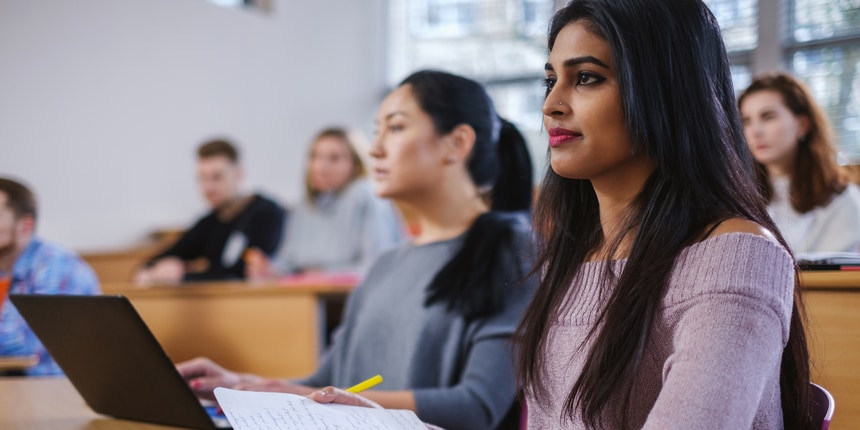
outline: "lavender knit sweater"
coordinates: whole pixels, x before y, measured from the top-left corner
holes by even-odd
[[[679,255],[636,378],[629,415],[634,428],[653,429],[779,429],[783,428],[779,384],[781,354],[787,342],[793,298],[794,275],[791,257],[781,246],[763,237],[746,233],[728,233],[711,238],[684,249]],[[528,399],[528,429],[585,429],[578,415],[572,421],[564,416],[563,405],[581,370],[593,341],[587,336],[612,288],[604,283],[603,262],[590,262],[583,265],[563,303],[558,317],[550,328],[547,341],[546,378],[549,382],[547,402],[538,402],[530,395]],[[606,411],[602,418],[605,428],[620,428],[620,414],[617,409]],[[623,269],[625,260],[615,262],[615,271]]]

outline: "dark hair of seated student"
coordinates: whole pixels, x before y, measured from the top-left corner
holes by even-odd
[[[501,245],[511,240],[511,225],[517,218],[529,215],[532,199],[533,170],[525,140],[514,125],[496,115],[492,102],[484,89],[474,81],[455,75],[438,71],[420,71],[404,79],[400,85],[410,85],[421,108],[432,118],[437,134],[445,135],[461,124],[469,124],[475,131],[475,141],[468,163],[468,171],[478,190],[484,192],[491,205],[491,211],[479,217],[466,234],[463,246],[436,276],[428,290],[428,304],[438,301],[445,301],[450,309],[471,317],[485,316],[498,310],[503,296],[498,284],[493,289],[490,275],[497,267],[497,251]]]
[[[601,264],[603,278],[615,286],[596,315],[600,323],[593,325],[587,338],[592,347],[579,350],[584,364],[574,383],[565,386],[551,399],[562,403],[562,420],[581,418],[588,428],[602,428],[607,415],[621,423],[619,428],[632,428],[629,408],[639,392],[634,384],[638,371],[655,358],[646,354],[649,341],[667,327],[654,325],[667,310],[661,307],[681,253],[708,237],[725,219],[749,220],[774,234],[781,247],[788,248],[767,212],[754,177],[754,164],[748,149],[736,104],[729,64],[717,21],[703,2],[696,0],[645,1],[641,0],[575,0],[556,13],[550,25],[548,43],[551,54],[561,40],[558,36],[571,28],[583,28],[586,35],[609,46],[611,54],[602,61],[614,70],[622,118],[633,154],[649,158],[654,168],[618,223],[618,234],[608,240],[601,226],[601,207],[591,180],[564,177],[548,168],[535,209],[534,224],[541,241],[536,267],[544,276],[518,332],[520,381],[534,398],[547,400],[549,387],[558,383],[547,375],[547,337],[560,315],[573,282],[594,259],[595,250],[607,250]],[[786,429],[810,429],[809,365],[799,285],[794,281],[794,298],[778,376],[783,420]],[[593,82],[601,82],[589,70],[606,70],[584,54],[547,65],[547,99],[544,106],[545,120],[567,115],[568,102],[557,94],[584,94]],[[623,271],[616,273],[613,268],[623,240],[630,240]],[[577,82],[560,81],[569,72]],[[773,251],[789,257],[787,250]],[[790,272],[794,261],[786,262]]]

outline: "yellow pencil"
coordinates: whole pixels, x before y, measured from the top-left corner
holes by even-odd
[[[347,389],[346,391],[352,393],[359,393],[372,387],[382,382],[383,378],[379,375],[376,375],[370,378]]]

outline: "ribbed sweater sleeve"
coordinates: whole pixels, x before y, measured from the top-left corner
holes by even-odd
[[[669,329],[664,333],[655,333],[656,348],[673,351],[662,365],[662,387],[643,428],[648,429],[722,429],[773,428],[777,422],[781,428],[782,418],[781,409],[761,406],[779,404],[779,390],[773,390],[774,377],[778,381],[782,352],[787,342],[793,297],[793,264],[789,255],[778,245],[763,238],[745,234],[727,234],[714,239],[713,246],[694,247],[678,258],[666,299],[663,324],[656,328]]]
[[[729,233],[716,236],[684,249],[677,257],[633,383],[633,393],[627,408],[630,429],[746,429],[775,430],[783,428],[779,378],[782,353],[788,339],[794,287],[794,263],[789,253],[777,243],[761,236],[747,233]],[[529,428],[550,429],[587,429],[577,410],[572,417],[565,412],[564,402],[582,371],[594,341],[592,331],[615,285],[604,273],[605,262],[585,263],[575,278],[557,317],[550,322],[545,360],[548,396],[540,401],[528,395]],[[600,418],[607,428],[620,428],[622,414],[617,405],[607,408]],[[611,265],[616,273],[625,268],[626,260],[618,260]]]

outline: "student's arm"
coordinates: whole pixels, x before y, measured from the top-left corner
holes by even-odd
[[[860,252],[860,189],[853,185],[849,185],[841,194],[837,196],[824,208],[818,209],[819,213],[808,233],[807,245],[809,250],[820,251],[845,252]]]
[[[755,255],[738,250],[739,256],[727,257],[720,265],[720,269],[711,271],[715,286],[711,292],[695,296],[664,310],[672,326],[659,328],[672,331],[671,336],[673,351],[663,366],[663,383],[662,388],[643,428],[648,430],[673,428],[696,429],[728,429],[751,428],[757,411],[764,405],[780,405],[779,380],[781,357],[787,340],[793,299],[793,266],[789,255],[773,244],[769,249],[756,249]]]
[[[332,387],[325,388],[311,393],[309,397],[315,401],[320,403],[341,404],[364,407],[375,408],[381,408],[381,405],[368,399],[362,395],[350,393],[343,390]],[[439,427],[424,423],[429,430],[444,430]]]
[[[409,410],[416,411],[413,393],[407,390],[401,391],[365,391],[359,394],[355,394],[347,392],[343,389],[339,389],[334,387],[324,387],[326,388],[314,390],[308,395],[314,400],[321,403],[332,403],[375,408],[379,408]]]
[[[415,411],[422,420],[450,430],[463,429],[486,429],[495,428],[502,420],[514,403],[516,395],[516,381],[512,367],[513,363],[510,333],[502,335],[488,336],[476,340],[468,356],[459,384],[451,387],[417,389],[412,391],[415,404]],[[365,396],[385,406],[384,402],[389,399],[374,396],[371,391]]]
[[[506,283],[504,306],[500,312],[488,317],[476,319],[467,326],[463,335],[468,346],[462,358],[457,384],[449,387],[417,388],[410,392],[414,400],[398,393],[388,394],[370,390],[362,395],[385,406],[395,404],[408,406],[408,402],[414,401],[414,409],[423,421],[451,430],[464,429],[494,429],[501,423],[515,402],[517,385],[513,366],[512,335],[533,293],[536,279],[532,278],[521,283],[509,276],[500,276],[499,280]],[[516,264],[516,255],[505,253],[500,263],[510,267]]]
[[[181,282],[185,274],[185,261],[194,259],[203,255],[203,246],[208,229],[207,222],[208,216],[197,222],[194,226],[183,234],[171,247],[147,261],[134,275],[134,280],[137,284],[146,285],[155,282]]]
[[[101,293],[98,279],[93,270],[79,256],[72,254],[66,254],[43,260],[38,261],[39,269],[34,271],[35,275],[32,280],[32,294],[38,294],[96,295]]]
[[[448,387],[393,391],[370,390],[362,392],[359,396],[387,409],[406,409],[415,411],[421,420],[451,430],[493,429],[497,427],[514,403],[516,383],[512,367],[510,334],[502,336],[500,332],[498,337],[492,336],[477,340],[467,360],[467,364],[460,383],[454,386]],[[351,396],[338,401],[334,398],[315,398],[315,400],[326,403],[340,403],[355,398]],[[360,401],[358,406],[371,406]]]
[[[208,216],[199,220],[188,230],[173,244],[167,249],[149,260],[146,266],[152,266],[160,259],[168,257],[176,257],[182,260],[191,260],[199,257],[203,255],[203,244],[208,230],[207,225]]]
[[[32,278],[25,281],[28,285],[28,294],[57,294],[80,295],[95,295],[100,294],[99,282],[93,270],[81,259],[77,255],[69,254],[56,250],[39,257],[33,262],[32,271]],[[27,354],[35,354],[38,358],[38,363],[25,371],[29,376],[62,374],[61,370],[35,335],[21,322],[21,332],[15,333],[15,337],[26,346],[23,348]]]
[[[271,257],[275,254],[281,244],[283,233],[284,223],[286,215],[284,210],[278,206],[270,202],[266,201],[264,205],[253,216],[249,221],[248,226],[246,230],[248,242],[247,248],[256,248],[263,252],[266,256]]]

